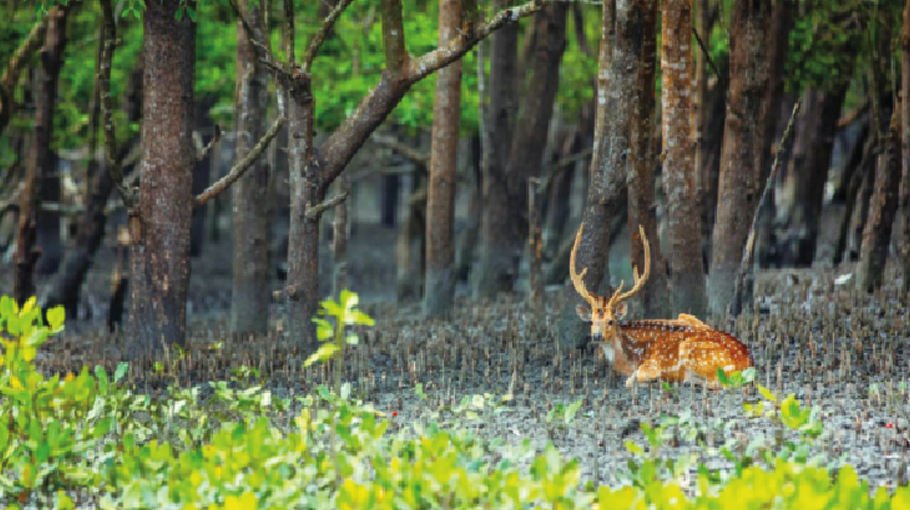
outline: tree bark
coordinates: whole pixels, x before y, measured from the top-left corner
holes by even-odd
[[[526,249],[528,238],[528,179],[540,175],[559,82],[559,68],[566,45],[566,27],[568,4],[563,2],[554,2],[536,14],[534,20],[535,40],[529,63],[529,81],[521,99],[505,171],[505,177],[514,209],[503,219],[511,225],[506,230],[506,237],[496,242],[496,248],[508,254],[513,261],[519,261]],[[518,268],[508,271],[512,281],[506,285],[506,290],[512,289]],[[490,275],[499,280],[509,280],[503,275]]]
[[[836,265],[841,263],[844,259],[849,237],[851,222],[859,195],[859,191],[865,178],[866,167],[868,167],[869,154],[873,149],[874,138],[871,133],[871,119],[865,121],[855,141],[842,173],[842,182],[839,188],[841,192],[835,191],[833,201],[842,201],[844,205],[844,211],[839,230],[832,262]]]
[[[29,60],[32,53],[38,49],[44,42],[50,16],[46,16],[35,23],[28,35],[20,44],[16,51],[10,59],[0,78],[0,135],[2,135],[10,120],[15,106],[14,90],[18,82],[20,73]]]
[[[612,44],[601,45],[598,97],[598,115],[604,114],[600,125],[602,132],[595,132],[596,145],[592,163],[593,173],[583,214],[584,228],[577,252],[578,267],[587,269],[585,284],[587,289],[602,295],[610,285],[607,262],[608,258],[611,220],[618,214],[622,195],[627,192],[626,175],[626,158],[629,147],[628,121],[634,102],[634,92],[637,85],[635,72],[640,52],[641,19],[637,17],[635,0],[604,1],[603,25],[602,35],[613,34]],[[610,52],[610,56],[605,56],[604,52]]]
[[[708,288],[709,307],[715,316],[724,313],[733,296],[735,280],[760,190],[756,183],[760,173],[756,167],[762,145],[763,104],[769,78],[767,61],[770,29],[771,2],[767,0],[737,0],[732,14],[730,66],[730,97],[726,115],[718,194],[717,218],[714,224],[712,258]]]
[[[313,143],[315,100],[312,94],[312,75],[296,65],[293,36],[286,39],[286,52],[289,64],[294,71],[282,83],[289,98],[289,144],[288,153],[291,195],[290,200],[291,209],[288,251],[288,324],[291,337],[301,341],[305,350],[313,350],[316,344],[315,326],[310,319],[316,316],[320,300],[318,269],[320,215],[307,215],[307,210],[320,204],[325,196],[320,170],[313,157]],[[285,0],[287,18],[293,19],[293,7],[289,7],[291,0]],[[295,30],[292,23],[289,31]]]
[[[42,307],[46,308],[60,304],[66,308],[68,316],[76,317],[80,290],[86,276],[94,261],[94,257],[104,237],[107,220],[105,209],[114,186],[112,174],[105,166],[100,171],[92,172],[89,187],[89,196],[85,210],[80,216],[76,237],[72,246],[68,248],[60,270],[54,277],[42,302]],[[127,97],[133,98],[141,93],[141,80],[131,80],[128,89]],[[137,141],[138,137],[124,144],[118,160],[122,160]],[[128,115],[128,119],[132,122],[139,120]],[[133,99],[128,99],[125,103],[130,103]]]
[[[468,217],[460,235],[457,236],[455,261],[456,267],[455,276],[456,282],[469,282],[471,269],[474,265],[483,214],[482,179],[481,171],[482,167],[481,158],[482,146],[480,142],[481,136],[474,136],[472,139],[471,162],[467,165],[471,174],[470,191],[470,203],[468,207]],[[478,57],[479,65],[483,65],[483,61]]]
[[[667,265],[660,246],[656,216],[655,176],[653,170],[655,163],[652,153],[652,146],[660,142],[658,137],[652,135],[652,126],[655,121],[655,74],[657,54],[656,37],[657,4],[653,2],[642,2],[637,4],[641,30],[638,60],[635,71],[636,86],[633,95],[635,104],[629,113],[629,135],[630,147],[628,169],[628,228],[630,236],[631,263],[638,268],[644,268],[643,246],[639,237],[639,225],[643,226],[651,247],[651,275],[643,290],[639,295],[642,303],[642,317],[651,318],[666,317],[670,312]],[[687,129],[689,119],[685,118],[683,129]],[[687,24],[686,37],[691,35]]]
[[[771,34],[769,54],[769,80],[763,107],[762,144],[757,165],[760,174],[758,182],[759,189],[764,187],[771,170],[772,151],[775,140],[787,121],[787,117],[780,115],[785,83],[784,76],[784,68],[789,49],[789,36],[792,25],[792,14],[793,0],[778,0],[774,4],[771,16]],[[774,230],[774,221],[776,206],[773,186],[765,204],[758,213],[760,215],[755,236],[755,259],[761,263],[769,259],[777,242]],[[744,284],[750,287],[754,286],[754,278],[747,278]],[[753,295],[752,289],[745,289],[745,295]],[[808,110],[804,107],[803,114]]]
[[[432,144],[427,202],[426,243],[426,268],[423,307],[424,314],[429,317],[439,316],[449,309],[454,298],[455,277],[454,266],[454,205],[460,120],[462,63],[458,61],[438,71],[434,105],[432,131]],[[439,43],[442,47],[455,36],[461,25],[462,13],[462,0],[441,0],[439,7]]]
[[[703,143],[708,124],[708,84],[707,61],[706,55],[700,48],[696,48],[695,55],[695,68],[692,76],[694,93],[690,113],[690,128],[695,146],[694,155],[694,165],[698,195],[698,206],[703,219],[705,215],[704,208],[708,206],[704,200],[704,190],[706,189],[708,177],[706,172],[707,146]],[[693,28],[707,45],[708,43],[708,34],[710,30],[709,19],[709,0],[694,0]]]
[[[488,297],[502,291],[511,291],[512,273],[515,269],[514,255],[500,248],[500,243],[507,239],[509,226],[508,216],[518,209],[517,198],[508,187],[506,169],[508,162],[515,118],[518,107],[518,76],[516,70],[517,63],[518,25],[509,25],[492,36],[490,64],[490,114],[487,124],[489,128],[489,143],[484,146],[486,164],[482,168],[482,190],[484,206],[481,227],[480,255],[477,267],[472,275],[472,286],[474,297]],[[494,0],[494,8],[501,9],[508,3],[504,0]]]
[[[465,26],[446,44],[418,58],[412,58],[406,50],[400,0],[383,0],[381,7],[383,39],[386,56],[386,65],[380,81],[361,102],[352,115],[325,140],[317,156],[311,147],[313,106],[309,67],[322,41],[317,37],[312,41],[303,67],[287,66],[279,74],[284,87],[290,89],[290,136],[293,140],[290,147],[292,188],[294,192],[289,240],[289,266],[287,296],[289,300],[289,328],[291,335],[312,347],[315,331],[310,320],[314,315],[319,304],[318,284],[318,227],[327,188],[345,169],[347,164],[413,85],[430,74],[458,60],[487,35],[541,9],[541,2],[534,1],[498,12],[493,19],[478,26]],[[341,1],[339,9],[350,2]],[[320,32],[325,33],[326,24]]]
[[[902,170],[900,194],[900,207],[903,223],[903,238],[901,247],[903,272],[903,279],[902,292],[910,300],[910,0],[907,0],[903,14],[902,51],[901,67],[902,71],[902,94],[900,122],[901,128],[901,154]]]
[[[840,80],[827,92],[812,87],[804,93],[804,109],[797,124],[796,143],[793,156],[790,160],[791,168],[787,175],[793,180],[794,197],[787,227],[786,241],[782,256],[785,266],[810,267],[815,257],[826,182],[827,182],[837,123],[848,86],[847,80]]]
[[[180,22],[174,19],[180,0],[161,0],[147,3],[144,15],[144,50],[142,149],[143,153],[140,174],[139,205],[130,218],[130,233],[132,238],[129,316],[129,328],[131,340],[129,356],[132,360],[145,353],[158,353],[164,344],[184,346],[186,330],[186,301],[190,270],[189,250],[193,198],[191,190],[195,151],[191,140],[195,51],[195,23],[185,16]]]
[[[840,237],[844,240],[844,250],[839,250],[843,255],[840,260],[844,262],[855,262],[859,260],[864,228],[869,211],[875,183],[877,159],[876,153],[877,141],[877,136],[873,136],[868,141],[868,148],[865,152],[860,169],[859,183],[854,196],[852,209],[848,207],[852,214],[844,219],[847,232]]]
[[[692,20],[689,0],[665,0],[662,4],[662,45],[661,58],[662,80],[662,117],[664,160],[662,180],[667,201],[667,231],[670,248],[671,287],[673,296],[673,316],[683,312],[703,317],[707,307],[704,267],[701,250],[700,212],[697,206],[696,170],[694,166],[695,146],[688,125],[691,105],[689,99],[691,66],[690,25]]]
[[[59,75],[63,62],[64,52],[67,40],[66,33],[66,24],[70,6],[61,5],[50,10],[48,14],[48,22],[41,54],[42,64],[37,73],[37,86],[34,92],[36,107],[34,129],[34,138],[27,156],[25,182],[20,198],[19,221],[17,237],[16,264],[16,272],[14,284],[14,297],[19,303],[23,303],[35,294],[34,274],[36,263],[41,254],[41,247],[36,246],[38,233],[39,209],[42,193],[42,182],[46,176],[52,172],[55,159],[51,146]]]
[[[422,162],[415,161],[412,176],[412,188],[409,196],[407,217],[404,223],[400,228],[396,244],[397,278],[396,276],[397,300],[401,302],[411,299],[422,299],[422,293],[424,288],[423,277],[426,272],[426,187],[425,183],[427,172],[426,165]]]
[[[717,211],[721,155],[725,130],[725,116],[727,100],[729,89],[725,80],[717,80],[716,86],[709,91],[705,108],[707,116],[702,138],[698,143],[697,157],[699,161],[697,165],[697,172],[702,175],[703,185],[699,189],[702,223],[702,240],[703,266],[707,268],[713,251],[712,238]],[[726,58],[717,63],[722,75],[727,75],[730,61]]]
[[[268,330],[269,294],[270,286],[269,243],[270,234],[269,173],[267,159],[261,156],[231,188],[233,237],[231,317],[231,331],[236,334],[243,333],[265,334]],[[265,41],[263,1],[242,0],[239,7],[244,13],[249,27],[254,31],[248,35],[242,23],[238,20],[237,73],[235,99],[235,162],[239,162],[255,145],[265,132],[265,115],[268,103],[268,82],[266,70],[259,60],[251,39]]]
[[[894,107],[889,128],[882,152],[878,158],[873,195],[869,205],[870,209],[864,228],[860,258],[856,271],[856,285],[860,291],[873,292],[879,289],[883,282],[884,274],[898,200],[898,191],[901,175],[901,159],[899,158],[901,142],[898,127],[899,109]]]
[[[340,296],[341,291],[347,288],[347,263],[348,259],[347,252],[349,225],[348,203],[346,199],[334,207],[332,251],[333,257],[333,296]],[[346,175],[342,174],[337,180],[338,194],[350,194],[350,185]]]
[[[504,175],[490,175],[499,182],[490,184],[505,187],[505,203],[493,205],[490,199],[484,203],[491,206],[484,219],[491,224],[485,229],[478,281],[478,296],[489,297],[500,291],[512,291],[518,273],[517,264],[525,250],[528,228],[528,177],[539,176],[559,80],[559,67],[566,44],[566,24],[568,5],[557,1],[535,15],[533,50],[531,54],[528,86],[522,97],[511,139],[506,141],[510,149],[503,168],[494,162],[494,167],[503,169]],[[493,110],[496,117],[503,112],[502,107],[496,104],[496,98],[503,90],[496,81],[497,70],[494,66],[493,97]],[[495,134],[502,120],[495,117],[492,123]],[[494,41],[494,63],[500,49]],[[514,72],[507,69],[501,72]]]

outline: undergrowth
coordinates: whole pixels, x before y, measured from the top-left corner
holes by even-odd
[[[434,418],[392,427],[392,418],[354,397],[340,376],[346,346],[358,342],[348,326],[372,326],[373,320],[358,309],[357,294],[343,291],[338,302],[324,301],[317,331],[324,344],[306,363],[334,363],[333,388],[321,387],[314,394],[280,399],[256,384],[255,369],[235,368],[233,381],[211,381],[206,387],[183,388],[175,381],[161,398],[137,393],[124,382],[128,366],[122,362],[111,375],[102,366],[63,376],[46,377],[35,369],[35,358],[41,345],[64,328],[64,309],[55,307],[42,314],[32,298],[20,308],[10,297],[0,298],[0,335],[3,345],[0,374],[0,504],[8,508],[193,509],[337,508],[342,510],[366,508],[725,508],[841,508],[910,509],[910,489],[901,486],[892,493],[881,487],[873,495],[849,465],[840,467],[836,476],[822,460],[810,457],[808,448],[822,430],[814,413],[791,396],[781,399],[757,384],[763,401],[744,405],[744,415],[770,417],[784,429],[798,431],[799,440],[787,442],[759,434],[746,448],[725,447],[723,453],[735,466],[729,474],[709,469],[694,456],[662,460],[658,451],[674,436],[697,441],[700,433],[689,415],[666,416],[657,428],[642,424],[648,450],[629,441],[626,446],[636,457],[629,464],[624,487],[605,487],[582,482],[578,461],[563,459],[552,444],[536,452],[527,441],[515,446],[481,440],[468,424],[494,418],[503,401],[491,395],[468,395],[449,411],[456,416],[456,426]],[[547,417],[546,427],[559,427],[572,421],[581,404],[558,405]],[[721,378],[729,387],[753,383],[754,371]]]

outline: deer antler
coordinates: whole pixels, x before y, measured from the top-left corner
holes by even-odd
[[[645,263],[644,273],[639,275],[637,266],[633,265],[634,285],[632,289],[625,293],[620,294],[624,283],[622,281],[614,294],[610,300],[608,306],[615,306],[636,294],[641,289],[648,278],[650,273],[650,249],[648,241],[642,226],[640,224],[639,229],[644,249]]]
[[[576,253],[584,226],[583,221],[579,227],[571,253],[570,258],[570,277],[578,294],[588,302],[588,303],[593,304],[594,298],[587,290],[584,283],[583,278],[587,271],[586,267],[579,274],[576,270]]]

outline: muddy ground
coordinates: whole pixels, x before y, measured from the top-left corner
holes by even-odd
[[[579,458],[586,480],[618,485],[628,479],[626,439],[646,445],[640,422],[659,423],[662,415],[690,414],[696,440],[691,442],[685,427],[658,453],[665,458],[688,453],[711,467],[732,468],[719,450],[724,445],[743,452],[758,436],[783,443],[796,437],[768,418],[746,418],[741,405],[761,400],[755,388],[714,392],[687,385],[667,390],[656,385],[628,389],[591,350],[574,348],[575,339],[560,340],[560,311],[567,299],[576,299],[570,290],[556,289],[547,293],[544,311],[532,311],[520,295],[504,296],[493,302],[472,302],[462,296],[451,316],[443,320],[423,321],[417,303],[394,304],[394,230],[362,226],[351,240],[350,287],[362,295],[366,310],[377,319],[377,327],[363,333],[363,342],[350,353],[346,376],[357,393],[386,411],[397,411],[400,427],[431,418],[432,411],[471,394],[514,395],[513,400],[477,422],[448,416],[451,423],[476,428],[482,435],[516,445],[526,439],[539,450],[551,439],[565,456]],[[848,461],[874,486],[906,483],[910,438],[910,393],[907,388],[910,332],[910,312],[897,291],[902,276],[890,267],[885,289],[874,295],[859,294],[835,280],[852,268],[772,271],[759,276],[755,311],[732,322],[722,319],[706,320],[715,327],[731,330],[753,350],[759,382],[781,396],[791,393],[816,409],[824,431],[809,453],[822,465],[835,466]],[[324,378],[320,370],[303,370],[301,354],[281,333],[284,321],[280,305],[273,305],[273,332],[267,339],[229,338],[226,317],[230,296],[230,245],[207,246],[202,258],[193,260],[189,323],[193,358],[184,374],[185,383],[227,376],[229,367],[247,363],[266,373],[268,385],[279,395],[309,391]],[[76,369],[83,363],[115,365],[125,338],[105,332],[111,249],[103,247],[98,270],[93,271],[84,290],[86,307],[39,359],[44,370]],[[561,428],[546,422],[547,410],[561,403],[568,404],[580,398],[584,403],[575,419]],[[142,389],[157,385],[135,365],[131,375]],[[205,345],[219,339],[225,344],[214,358],[201,354]],[[413,389],[421,382],[430,399],[422,402]]]

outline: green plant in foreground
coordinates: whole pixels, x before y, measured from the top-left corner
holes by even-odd
[[[59,374],[49,379],[36,370],[34,362],[38,349],[53,335],[63,330],[65,315],[63,307],[52,308],[46,313],[48,325],[44,323],[34,296],[20,307],[10,296],[1,296],[0,301],[0,340],[3,350],[0,360],[0,392],[4,397],[0,402],[0,493],[15,497],[21,501],[37,493],[45,501],[50,501],[57,489],[94,483],[94,476],[81,459],[89,452],[93,452],[112,428],[118,426],[116,409],[98,407],[97,397],[112,394],[113,385],[103,367],[96,367],[94,378],[84,366],[78,376],[71,373],[61,380]],[[125,377],[126,366],[122,364],[115,372],[113,384]]]
[[[765,466],[740,464],[727,480],[716,479],[701,466],[695,480],[686,479],[693,459],[676,458],[659,463],[658,454],[669,427],[698,427],[686,417],[654,427],[643,427],[652,449],[631,487],[582,487],[579,461],[563,459],[552,443],[537,449],[528,441],[483,440],[472,427],[458,427],[464,420],[488,420],[503,408],[492,395],[467,396],[451,411],[456,427],[395,427],[369,404],[350,397],[350,384],[343,385],[338,393],[321,386],[315,394],[295,397],[302,408],[297,415],[279,419],[295,400],[273,398],[267,389],[259,387],[255,370],[240,368],[232,374],[242,388],[233,390],[222,381],[211,381],[213,398],[201,398],[200,387],[170,389],[162,398],[134,394],[122,383],[128,368],[121,363],[110,379],[102,366],[61,377],[44,378],[34,367],[35,349],[64,326],[62,311],[48,311],[48,326],[43,325],[33,299],[20,309],[8,298],[0,299],[0,335],[3,347],[0,378],[0,507],[74,508],[76,500],[86,507],[102,509],[244,510],[313,508],[318,509],[456,509],[605,508],[760,509],[770,508],[910,510],[910,488],[879,489],[870,497],[868,482],[861,482],[851,467],[843,466],[834,481],[827,470],[806,464],[797,456],[774,456]],[[815,416],[791,396],[779,403],[766,396],[782,426],[810,434]],[[569,423],[578,411],[576,403],[555,408],[550,423]],[[422,385],[414,392],[426,401]]]
[[[319,314],[331,318],[334,323],[322,318],[312,318],[317,326],[317,338],[324,344],[303,363],[307,367],[319,361],[335,360],[334,373],[334,390],[336,394],[340,394],[342,369],[346,345],[355,345],[360,341],[356,334],[348,331],[347,327],[359,325],[374,326],[376,322],[370,316],[358,309],[359,299],[357,294],[346,289],[340,291],[339,302],[329,299],[322,302]]]

